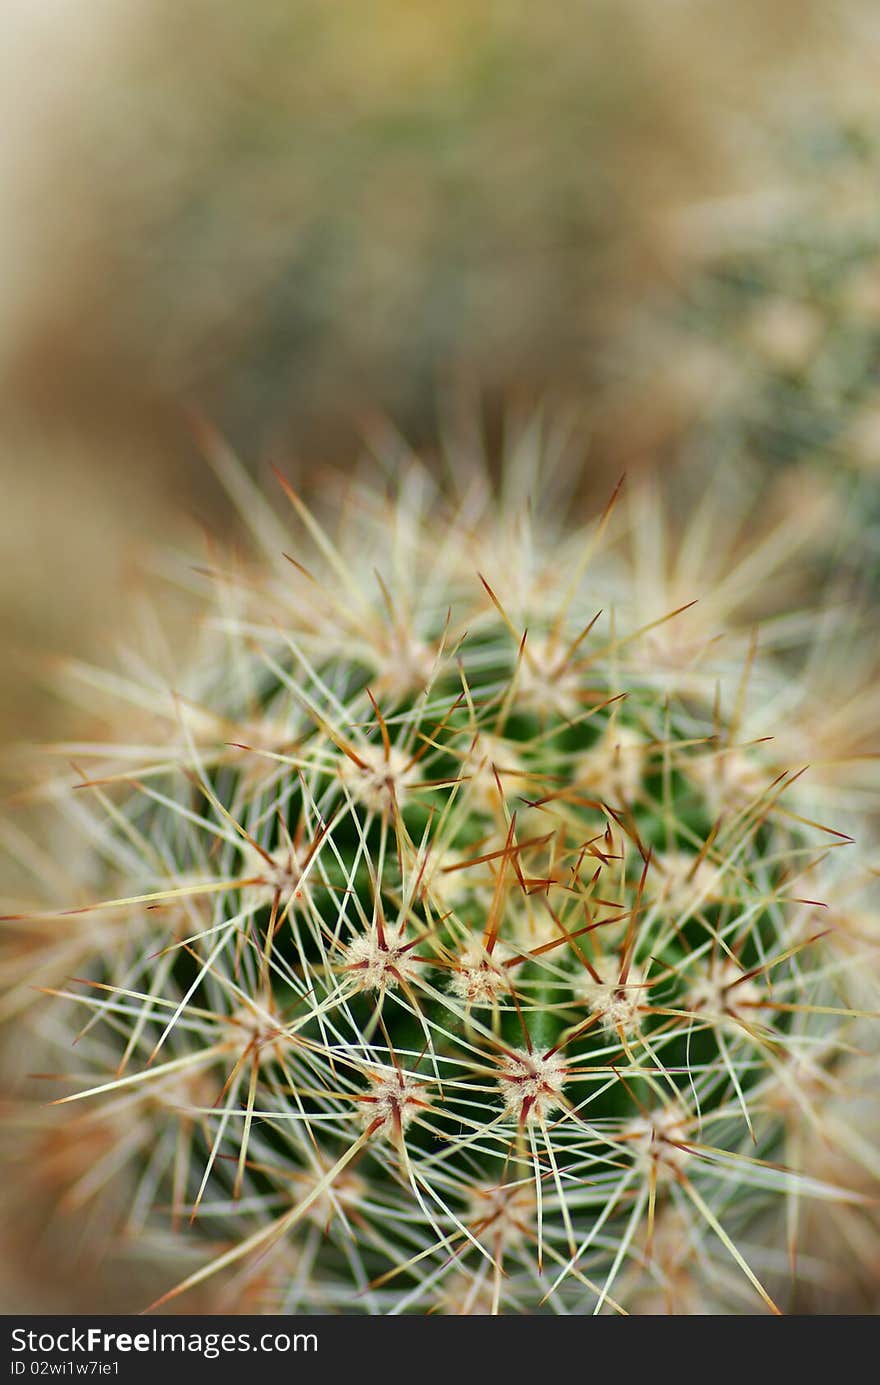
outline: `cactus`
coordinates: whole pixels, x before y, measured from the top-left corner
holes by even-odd
[[[326,501],[335,529],[280,478],[296,520],[292,533],[213,439],[214,460],[254,533],[254,560],[188,574],[204,606],[199,639],[169,685],[140,663],[105,684],[132,707],[127,727],[104,745],[77,747],[77,785],[55,796],[87,836],[77,899],[16,927],[38,931],[25,965],[52,993],[30,1021],[68,1077],[54,1112],[64,1133],[66,1205],[94,1202],[143,1253],[161,1256],[169,1277],[164,1302],[197,1288],[236,1311],[396,1314],[776,1310],[801,1206],[861,1208],[860,1195],[804,1172],[797,1151],[822,1127],[821,1092],[835,1085],[869,1006],[850,978],[865,975],[862,946],[839,947],[820,894],[853,844],[850,821],[824,823],[821,810],[842,797],[818,765],[809,775],[751,724],[793,706],[791,654],[755,647],[741,554],[705,594],[696,586],[673,608],[669,568],[637,499],[628,531],[618,491],[595,522],[578,522],[553,445],[532,425],[513,448],[497,492],[475,471],[444,490],[411,459],[386,489],[356,477]],[[701,581],[695,527],[679,549],[678,578]],[[703,526],[706,558],[723,543],[719,527]]]

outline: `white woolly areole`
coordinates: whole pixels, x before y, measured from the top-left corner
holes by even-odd
[[[373,1087],[361,1110],[361,1120],[366,1129],[376,1125],[375,1133],[392,1138],[406,1130],[420,1110],[431,1104],[428,1089],[406,1074],[389,1067],[369,1076]]]
[[[260,1009],[243,1006],[231,1014],[223,1023],[223,1028],[231,1044],[242,1052],[251,1051],[256,1054],[260,1063],[271,1059],[282,1051],[285,1043],[285,1030],[275,1020],[267,1003]]]
[[[765,1085],[765,1099],[769,1108],[787,1118],[799,1119],[807,1104],[816,1105],[841,1094],[840,1080],[822,1065],[833,1058],[833,1046],[820,1044],[807,1051],[793,1052],[783,1057]]]
[[[418,777],[409,755],[398,747],[392,746],[386,751],[384,745],[368,745],[355,748],[359,763],[347,755],[342,759],[339,766],[340,777],[354,800],[375,813],[386,815],[401,807],[406,799],[409,788]]]
[[[449,990],[472,1006],[492,1006],[501,994],[510,993],[510,982],[508,971],[503,964],[515,954],[505,944],[497,942],[491,954],[487,951],[480,936],[475,935],[465,945],[457,959],[457,967],[449,983]]]
[[[394,634],[384,647],[377,647],[373,652],[372,661],[378,676],[376,687],[382,692],[394,697],[403,696],[411,692],[420,691],[427,686],[437,665],[437,651],[416,636],[407,632]]]
[[[516,1245],[532,1232],[535,1215],[535,1193],[532,1183],[520,1183],[515,1185],[477,1184],[471,1190],[466,1222],[474,1234],[495,1248]]]
[[[505,927],[520,945],[523,951],[530,951],[551,942],[560,942],[565,936],[551,913],[545,909],[539,909],[528,907],[531,903],[530,899],[521,897],[513,902],[513,906],[509,908],[505,918]]]
[[[307,1214],[307,1219],[324,1230],[338,1216],[344,1217],[356,1211],[363,1202],[369,1191],[364,1179],[351,1168],[347,1168],[337,1173],[331,1184],[324,1186],[310,1205]],[[292,1200],[294,1204],[300,1203],[321,1184],[332,1166],[325,1159],[321,1159],[319,1168],[296,1174],[293,1179],[294,1191]]]
[[[686,767],[688,776],[695,781],[702,792],[711,815],[716,818],[723,813],[739,810],[763,797],[777,776],[769,765],[760,762],[755,755],[737,749],[696,759]]]
[[[386,929],[383,938],[376,927],[355,937],[345,949],[345,967],[361,990],[385,990],[394,989],[403,981],[412,980],[416,975],[417,963],[411,952],[406,951],[405,929]]]
[[[580,709],[579,693],[580,681],[577,672],[566,659],[564,646],[546,637],[528,635],[517,673],[517,696],[520,703],[540,716],[555,713],[567,719],[574,717]]]
[[[760,1013],[757,1009],[766,999],[766,995],[753,979],[743,980],[745,973],[732,959],[725,957],[711,962],[708,970],[695,981],[689,989],[686,1002],[689,1009],[703,1017],[717,1023],[725,1020],[756,1019]]]
[[[249,843],[243,843],[242,850],[244,857],[243,878],[255,882],[246,887],[249,899],[257,907],[271,905],[277,894],[280,908],[291,907],[308,907],[312,898],[308,881],[303,879],[305,863],[291,845],[283,844],[263,854]]]
[[[497,1079],[504,1098],[504,1113],[515,1117],[523,1124],[542,1118],[562,1104],[560,1095],[568,1076],[565,1059],[558,1053],[542,1056],[536,1052],[517,1050],[508,1057]]]
[[[625,983],[620,981],[620,960],[616,957],[592,960],[592,967],[599,977],[598,981],[587,971],[572,984],[576,998],[586,1003],[591,1012],[598,1017],[604,1030],[610,1034],[621,1030],[628,1035],[639,1028],[639,1011],[647,993],[644,984],[644,971],[637,965],[631,962]]]
[[[618,723],[608,727],[599,741],[576,762],[575,770],[577,779],[587,793],[613,804],[627,804],[639,797],[645,764],[645,739],[637,730]]]
[[[443,913],[453,910],[463,901],[487,895],[486,886],[474,886],[473,871],[463,864],[469,859],[464,852],[449,848],[440,851],[432,851],[427,859],[422,877],[422,889],[427,895],[434,910]]]
[[[462,761],[460,775],[468,802],[477,808],[486,811],[495,811],[499,805],[498,781],[502,784],[502,792],[509,790],[511,777],[518,783],[522,774],[523,767],[521,758],[514,746],[502,737],[480,732],[472,740]]]
[[[669,913],[689,915],[707,904],[718,900],[720,893],[720,872],[716,866],[692,853],[680,850],[657,854],[647,874],[644,891],[649,898],[662,901]]]
[[[678,1177],[688,1162],[693,1156],[691,1151],[683,1146],[687,1143],[689,1119],[683,1107],[674,1101],[668,1105],[631,1121],[625,1128],[624,1136],[631,1145],[639,1161],[649,1170],[653,1168],[658,1179]]]

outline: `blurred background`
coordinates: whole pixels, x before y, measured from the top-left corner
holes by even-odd
[[[880,10],[870,1],[562,0],[543,8],[513,0],[335,0],[254,0],[242,7],[203,0],[4,1],[0,22],[0,621],[7,661],[0,687],[0,743],[45,737],[70,721],[33,666],[36,654],[107,654],[125,622],[142,557],[197,518],[221,531],[232,522],[193,437],[192,414],[207,416],[257,474],[275,460],[307,477],[310,466],[354,458],[373,419],[386,418],[430,456],[452,398],[473,407],[491,454],[501,446],[505,413],[539,400],[573,411],[584,431],[583,487],[602,497],[623,469],[658,468],[686,493],[712,468],[740,469],[759,478],[769,513],[823,507],[817,572],[841,572],[869,592],[877,585],[880,453]],[[62,1308],[44,1266],[39,1290],[18,1277],[6,1311],[32,1300]]]

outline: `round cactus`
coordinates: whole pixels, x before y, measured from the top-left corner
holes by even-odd
[[[42,1039],[63,1055],[70,1086],[54,1109],[64,1124],[67,1203],[96,1199],[120,1230],[169,1260],[167,1297],[209,1283],[235,1311],[407,1313],[776,1310],[802,1204],[858,1203],[859,1196],[805,1172],[801,1151],[868,1007],[848,990],[863,951],[837,945],[823,897],[852,825],[822,820],[835,786],[784,755],[760,715],[791,706],[792,661],[759,652],[735,561],[725,582],[681,565],[694,587],[664,609],[670,574],[638,504],[628,534],[616,496],[593,524],[571,519],[562,481],[532,429],[513,452],[498,495],[475,473],[452,499],[410,460],[387,491],[355,479],[327,501],[332,529],[281,479],[297,523],[291,533],[215,444],[215,458],[257,540],[257,556],[234,571],[198,570],[205,606],[196,646],[169,683],[140,664],[105,685],[132,707],[130,726],[106,744],[78,747],[76,783],[57,796],[88,835],[77,896],[24,925],[40,936],[25,965],[54,995],[37,1014]]]

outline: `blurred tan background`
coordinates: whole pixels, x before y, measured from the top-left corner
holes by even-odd
[[[652,344],[634,367],[630,347],[645,338],[636,316],[655,295],[678,291],[697,242],[734,214],[766,219],[795,186],[825,190],[828,169],[804,167],[788,146],[807,129],[873,120],[877,17],[869,4],[825,6],[800,0],[730,6],[710,0],[568,0],[537,13],[531,4],[453,0],[441,7],[395,0],[326,5],[319,0],[258,0],[243,9],[197,0],[137,3],[8,0],[0,20],[0,302],[0,547],[0,618],[12,657],[21,648],[79,648],[104,640],[125,597],[130,560],[184,510],[216,519],[218,503],[183,418],[193,404],[213,417],[252,466],[297,451],[305,457],[349,456],[364,412],[386,411],[414,442],[431,442],[439,403],[450,382],[481,393],[490,416],[512,397],[567,396],[589,414],[596,472],[652,456],[701,392],[717,390],[712,364]],[[5,739],[50,710],[15,673],[0,690]],[[784,315],[769,331],[798,333]]]
[[[382,413],[429,451],[448,392],[479,399],[489,449],[509,404],[545,397],[577,409],[591,438],[584,479],[599,492],[625,467],[767,466],[767,493],[784,506],[851,476],[840,510],[874,513],[880,444],[879,12],[871,2],[570,0],[539,8],[519,1],[258,0],[241,7],[207,1],[6,0],[0,18],[0,627],[6,652],[0,690],[0,744],[52,734],[70,720],[31,662],[44,653],[108,654],[126,624],[142,558],[198,518],[222,530],[230,520],[186,421],[194,408],[212,419],[257,473],[275,459],[295,468],[354,455],[364,418]],[[32,1301],[18,1265],[10,1304]],[[48,1284],[39,1302],[58,1308],[66,1291]]]

